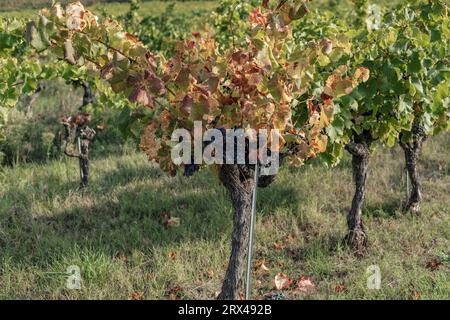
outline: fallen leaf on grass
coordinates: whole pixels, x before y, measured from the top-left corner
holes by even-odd
[[[293,235],[289,234],[285,236],[284,235],[283,240],[284,244],[288,245],[293,243],[295,239]]]
[[[294,239],[294,236],[290,235],[292,234],[287,234],[289,235],[284,236],[281,241],[274,242],[273,245],[276,250],[282,250],[287,246],[293,243]]]
[[[134,292],[130,294],[129,299],[130,300],[143,300],[144,298],[144,296],[142,292]]]
[[[311,279],[311,278],[304,276],[303,276],[298,280],[297,285],[297,286],[294,290],[295,293],[308,293],[315,289],[316,286],[315,285]]]
[[[212,268],[208,268],[205,273],[206,277],[211,278],[213,278],[214,274],[214,272]]]
[[[165,224],[166,227],[178,227],[180,224],[180,218],[178,217],[171,217]]]
[[[285,247],[283,245],[277,242],[276,241],[273,245],[276,250],[281,250]]]
[[[265,264],[265,260],[263,259],[261,259],[256,262],[255,268],[257,272],[262,272],[260,273],[266,272],[270,270]]]
[[[341,293],[346,291],[347,289],[345,285],[341,284],[337,285],[335,287],[335,292],[337,293]]]
[[[438,258],[433,258],[433,259],[427,262],[426,267],[432,271],[434,271],[438,270],[442,267],[443,263],[442,264],[442,259]]]
[[[173,300],[180,300],[183,292],[183,288],[179,286],[176,286],[172,288],[168,291],[168,299]]]
[[[169,211],[164,211],[160,214],[161,220],[162,222],[165,227],[178,227],[180,224],[180,218],[178,217],[173,217],[171,212]]]
[[[410,298],[413,300],[420,300],[421,296],[419,292],[417,291],[413,291],[411,294]]]
[[[293,281],[288,276],[283,273],[279,273],[275,276],[274,280],[275,288],[278,290],[283,290],[288,288],[292,285]]]
[[[175,260],[177,255],[174,251],[170,251],[168,254],[168,257],[172,259],[173,260]]]

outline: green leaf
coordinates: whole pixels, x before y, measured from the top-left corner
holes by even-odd
[[[422,67],[421,60],[418,53],[416,52],[411,56],[410,61],[408,64],[408,72],[413,73],[418,73],[421,71]]]

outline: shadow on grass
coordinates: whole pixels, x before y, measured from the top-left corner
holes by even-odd
[[[220,241],[231,235],[232,223],[232,207],[226,190],[211,175],[200,173],[191,178],[172,178],[162,177],[163,173],[156,167],[136,165],[125,163],[116,168],[98,169],[85,198],[74,192],[74,182],[63,182],[63,177],[50,174],[44,186],[33,178],[30,186],[11,187],[3,196],[8,200],[0,217],[0,251],[17,263],[32,264],[36,266],[49,265],[55,256],[60,256],[77,248],[98,251],[113,256],[120,254],[129,254],[136,250],[151,253],[152,248],[169,244],[187,242],[194,240]],[[294,190],[281,185],[275,185],[269,189],[265,190],[258,200],[262,213],[272,214],[277,207],[291,207],[296,203]],[[163,217],[168,214],[181,220],[179,227],[166,227]],[[40,206],[39,215],[35,215],[36,205]],[[60,206],[54,202],[64,202]],[[33,194],[29,194],[28,190],[33,190]],[[157,180],[149,183],[149,179]]]
[[[258,215],[267,216],[273,215],[277,209],[282,208],[290,210],[295,210],[297,207],[300,200],[298,191],[293,187],[284,185],[277,181],[268,187],[266,188],[258,188],[257,201],[257,207]]]
[[[392,198],[394,199],[386,199],[385,202],[379,203],[369,203],[364,205],[363,212],[363,216],[375,218],[388,218],[397,217],[401,211],[401,199]]]

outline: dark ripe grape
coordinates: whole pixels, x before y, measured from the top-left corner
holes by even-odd
[[[413,135],[424,137],[426,136],[426,131],[424,126],[418,123],[414,123],[412,129],[412,130]]]

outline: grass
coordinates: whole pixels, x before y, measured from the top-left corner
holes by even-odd
[[[133,296],[148,299],[180,298],[184,299],[213,298],[219,290],[229,254],[232,210],[225,190],[210,172],[204,171],[189,179],[179,177],[169,178],[145,160],[141,154],[131,153],[92,161],[90,191],[83,197],[76,189],[78,182],[78,168],[75,160],[56,161],[41,165],[30,164],[0,171],[0,299],[128,299]],[[281,271],[295,280],[304,275],[312,278],[317,288],[308,294],[297,294],[292,290],[282,291],[287,299],[409,299],[418,293],[422,299],[449,299],[450,209],[450,165],[449,160],[450,138],[448,134],[427,141],[421,163],[425,199],[420,216],[402,215],[399,210],[404,195],[403,158],[399,149],[377,151],[372,160],[364,217],[370,239],[370,253],[359,259],[340,242],[346,231],[345,218],[352,196],[351,176],[348,157],[333,171],[314,164],[297,170],[284,168],[277,182],[268,189],[261,189],[258,196],[258,214],[256,228],[255,260],[263,259],[270,270],[264,273],[256,270],[253,275],[253,296],[259,298],[268,293],[277,291],[273,287],[274,276]],[[66,289],[66,276],[62,275],[71,264],[81,268],[82,284],[80,291]],[[367,267],[374,264],[380,266],[382,277],[381,290],[367,290]],[[178,227],[165,227],[160,217],[168,212],[182,221]],[[443,266],[435,272],[425,267],[436,256],[445,257]],[[336,292],[336,285],[345,285],[346,291]]]
[[[142,154],[128,151],[106,157],[98,144],[91,165],[91,185],[88,193],[83,196],[78,190],[78,165],[72,158],[40,164],[21,164],[14,168],[0,168],[0,299],[128,299],[135,296],[150,299],[181,298],[214,298],[220,287],[229,255],[232,211],[228,196],[212,173],[204,171],[189,179],[166,177],[159,169],[148,163]],[[399,209],[405,194],[402,152],[397,148],[392,150],[378,149],[372,160],[364,217],[369,236],[370,250],[367,256],[358,258],[340,242],[346,231],[345,216],[349,208],[353,191],[348,157],[337,168],[329,169],[316,165],[295,169],[283,168],[278,181],[268,189],[260,190],[258,196],[258,217],[256,227],[255,261],[263,261],[270,271],[253,273],[253,296],[258,298],[275,291],[272,280],[279,271],[296,280],[303,275],[312,278],[317,289],[305,294],[297,294],[291,289],[282,292],[287,299],[409,299],[413,297],[425,299],[449,299],[450,211],[450,134],[427,140],[421,165],[425,196],[421,216],[402,215]],[[45,106],[51,106],[56,118],[68,111],[80,93],[67,89],[36,103],[37,109],[49,113]],[[70,265],[79,265],[83,281],[80,290],[67,290],[65,272]],[[381,290],[367,290],[367,267],[377,264],[381,270]],[[176,4],[176,10],[213,9],[215,2],[192,1]],[[103,8],[110,14],[125,12],[129,5],[116,3],[94,6],[97,13]],[[143,15],[162,12],[166,5],[162,0],[143,4]],[[181,220],[179,227],[165,227],[162,217],[169,214]],[[35,9],[0,13],[0,16],[28,16],[35,13]],[[425,266],[437,256],[443,258],[443,266],[433,271]],[[344,285],[345,290],[337,292],[337,285]]]

